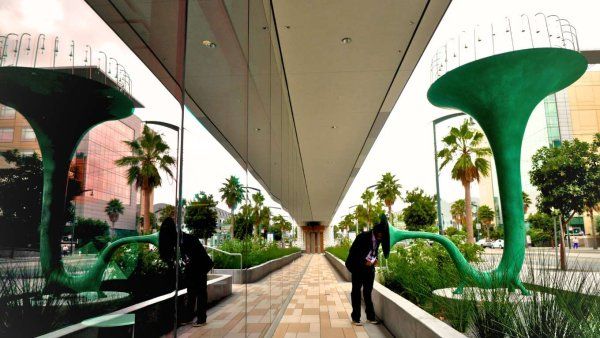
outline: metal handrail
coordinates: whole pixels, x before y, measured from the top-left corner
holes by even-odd
[[[240,253],[235,253],[229,252],[213,247],[206,245],[205,248],[222,253],[227,255],[234,256],[239,256],[240,258],[240,270],[243,269],[243,255]],[[214,260],[213,256],[211,254],[210,258]],[[214,266],[212,270],[211,268],[211,273],[214,269]]]

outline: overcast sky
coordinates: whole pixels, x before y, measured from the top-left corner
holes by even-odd
[[[389,171],[396,175],[405,189],[420,187],[432,195],[435,190],[432,133],[431,120],[450,112],[435,108],[427,102],[425,95],[431,82],[430,63],[435,51],[449,41],[458,42],[459,33],[465,31],[462,36],[472,36],[473,28],[477,26],[482,37],[492,22],[500,34],[504,33],[505,17],[511,18],[511,24],[516,35],[521,31],[520,15],[526,13],[533,18],[536,13],[557,14],[569,20],[577,28],[581,50],[600,48],[600,21],[598,17],[600,6],[597,1],[587,0],[519,0],[455,0],[451,5],[356,178],[336,213],[335,222],[348,211],[349,206],[359,203],[361,193],[366,187],[375,183],[383,173]],[[147,107],[135,111],[142,120],[160,120],[179,125],[179,107],[176,101],[143,64],[90,8],[83,0],[0,0],[0,34],[29,32],[35,36],[39,33],[47,34],[46,53],[39,57],[38,65],[47,65],[51,64],[53,40],[56,35],[60,35],[58,64],[70,65],[68,55],[70,40],[76,41],[76,62],[82,65],[86,43],[91,46],[94,59],[98,59],[102,50],[126,67],[133,80],[133,95]],[[201,189],[218,197],[218,189],[225,178],[232,174],[245,179],[244,172],[234,159],[221,146],[191,115],[187,113],[185,143],[186,154],[184,165],[184,195],[189,198]],[[462,197],[463,191],[459,183],[451,180],[444,171],[441,177],[441,197],[449,202]],[[174,203],[174,182],[168,181],[155,193],[155,202]],[[176,144],[174,132],[165,129],[161,131],[172,145],[174,156]],[[461,121],[439,126],[438,135],[446,133],[450,125]],[[251,186],[259,186],[253,178],[249,177],[246,183]],[[520,36],[514,36],[517,44],[529,41]],[[30,55],[21,58],[23,63],[31,62]],[[267,205],[276,205],[267,197]],[[398,203],[393,209],[398,210],[402,204]],[[479,193],[474,186],[474,197]],[[219,205],[226,209],[223,202]],[[32,40],[32,50],[35,44]]]

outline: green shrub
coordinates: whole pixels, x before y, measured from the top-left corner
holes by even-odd
[[[346,260],[349,253],[349,250],[352,244],[352,243],[348,237],[343,237],[340,241],[340,243],[336,246],[326,248],[325,251],[330,252],[331,254],[344,261]]]
[[[95,253],[104,248],[110,240],[109,233],[109,226],[106,221],[95,219],[78,217],[75,229],[75,237],[78,241],[78,247],[81,247],[83,253]]]
[[[461,231],[452,226],[445,228],[445,235],[450,236],[452,236]]]
[[[457,286],[459,282],[459,276],[453,262],[447,252],[441,245],[423,240],[415,240],[411,247],[397,247],[388,260],[388,269],[380,269],[380,278],[383,284],[392,290],[435,315],[442,315],[450,310],[445,311],[434,299],[432,292],[437,289]],[[480,262],[480,253],[484,250],[478,245],[466,243],[466,236],[460,232],[450,237],[450,238],[458,247],[462,253],[469,262]],[[464,326],[460,321],[454,325]]]
[[[243,268],[248,268],[300,251],[298,247],[284,248],[279,247],[277,243],[269,243],[262,238],[250,238],[252,239],[241,240],[237,239],[227,240],[223,242],[219,249],[233,253],[241,253],[243,260]],[[215,268],[232,269],[240,268],[240,260],[239,256],[233,256],[215,252],[213,258],[215,264]]]
[[[541,229],[535,228],[531,228],[528,232],[531,238],[532,245],[536,247],[549,246],[551,246],[550,245],[552,241],[552,235]]]

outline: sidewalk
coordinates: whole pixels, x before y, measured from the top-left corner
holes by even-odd
[[[325,338],[332,337],[338,338],[361,337],[393,337],[382,325],[375,325],[367,324],[361,327],[351,325],[350,314],[352,310],[349,297],[352,283],[342,281],[323,255],[311,255],[312,259],[284,315],[276,329],[274,337],[299,337],[321,337]],[[366,319],[363,308],[362,321]]]
[[[293,291],[293,288],[310,259],[311,255],[304,255],[294,262],[272,273],[258,282],[244,285],[234,283],[232,295],[211,308],[207,313],[207,325],[196,329],[190,325],[178,328],[178,337],[187,338],[212,337],[229,337],[233,338],[252,337],[263,337],[276,317],[282,304]]]
[[[245,285],[234,285],[233,294],[209,310],[206,327],[195,328],[190,325],[178,329],[178,336],[184,338],[215,337],[265,337],[272,323],[277,321],[280,307],[290,294],[294,294],[279,323],[275,323],[274,337],[320,337],[324,338],[365,337],[393,337],[382,325],[367,324],[362,327],[352,326],[350,322],[351,305],[350,296],[351,283],[341,280],[323,255],[322,254],[304,255],[292,264],[274,272],[258,282]],[[301,279],[297,289],[293,290],[300,277]],[[366,319],[363,308],[362,320]]]

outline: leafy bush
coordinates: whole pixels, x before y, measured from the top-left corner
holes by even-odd
[[[450,226],[445,229],[445,234],[448,236],[452,236],[461,231],[456,228],[457,227]]]
[[[450,287],[457,286],[459,282],[459,276],[453,262],[447,252],[441,245],[423,240],[415,240],[411,246],[407,247],[397,246],[394,253],[389,256],[387,269],[382,269],[380,275],[382,283],[392,290],[430,312],[436,314],[444,312],[435,301],[432,294],[433,290]],[[456,244],[461,252],[469,262],[480,262],[480,253],[484,250],[478,245],[466,243],[466,237],[462,232],[449,237]]]
[[[262,238],[253,238],[244,240],[234,239],[224,241],[220,248],[221,250],[233,253],[241,253],[243,260],[243,268],[248,268],[300,251],[298,247],[284,248],[279,247],[276,243],[268,243]],[[239,256],[232,256],[221,253],[215,252],[213,258],[215,264],[215,268],[234,269],[240,268]]]
[[[340,244],[336,246],[326,248],[325,250],[340,259],[344,261],[346,260],[349,253],[349,251],[351,244],[352,244],[348,238],[343,238]]]
[[[541,229],[535,228],[531,228],[528,232],[531,238],[532,245],[538,247],[546,246],[550,246],[550,245],[552,241],[552,235]]]
[[[104,248],[110,239],[109,236],[109,226],[106,221],[89,218],[78,217],[76,226],[75,227],[75,236],[78,240],[78,247],[86,247],[85,251],[92,253]]]

